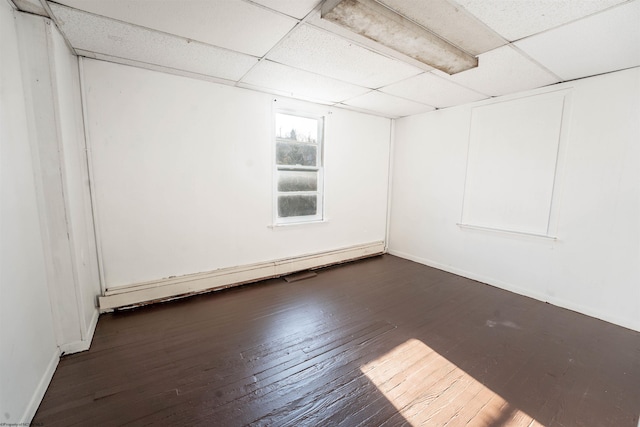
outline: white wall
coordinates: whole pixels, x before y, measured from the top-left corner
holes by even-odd
[[[70,243],[71,260],[73,264],[74,282],[73,296],[76,307],[79,307],[81,348],[89,343],[98,319],[98,311],[96,307],[96,296],[101,293],[92,211],[81,99],[80,77],[77,57],[73,55],[59,32],[51,24],[49,36],[52,61],[51,68],[54,74],[53,93],[57,123],[58,146],[61,151],[60,165],[64,188],[65,207]]]
[[[273,96],[197,80],[93,60],[82,60],[89,135],[88,139],[103,269],[107,289],[151,280],[267,261],[384,240],[385,232],[390,120],[333,108],[327,120],[325,146],[325,212],[329,222],[272,228],[272,110]],[[329,111],[328,107],[302,104],[305,109]]]
[[[0,421],[10,424],[30,421],[50,380],[57,363],[59,354],[55,336],[47,283],[47,271],[40,225],[36,185],[33,168],[23,90],[23,83],[18,50],[18,38],[12,10],[6,1],[0,1],[0,128]]]
[[[85,151],[79,76],[77,57],[73,56],[55,27],[49,20],[33,15],[17,13],[19,45],[25,92],[29,139],[35,164],[35,171],[48,269],[50,291],[58,343],[65,353],[87,349],[97,319],[96,298],[100,291],[91,210]]]
[[[396,122],[390,241],[391,253],[491,284],[640,331],[640,192],[640,69],[637,68],[550,87],[554,90],[570,88],[568,111],[563,124],[565,134],[560,146],[560,162],[553,202],[554,230],[557,240],[496,232],[461,228],[457,224],[461,219],[472,105],[468,105],[401,119]],[[518,95],[523,96],[546,91],[539,90]]]
[[[27,423],[32,419],[57,365],[60,354],[85,350],[89,347],[98,316],[96,298],[100,291],[85,152],[78,63],[51,22],[38,16],[14,12],[6,1],[0,1],[1,25],[2,90],[0,115],[1,127],[1,192],[0,315],[0,421],[8,423]]]

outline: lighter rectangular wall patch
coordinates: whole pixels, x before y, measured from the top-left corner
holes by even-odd
[[[562,128],[563,113],[567,91],[549,93],[476,107],[472,109],[465,187],[461,223],[467,225],[506,231],[548,236]]]

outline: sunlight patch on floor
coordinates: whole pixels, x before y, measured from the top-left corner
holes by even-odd
[[[363,373],[412,426],[429,425],[448,426],[528,426],[539,425],[532,417],[512,406],[500,396],[419,340],[410,339],[382,356],[360,368]]]

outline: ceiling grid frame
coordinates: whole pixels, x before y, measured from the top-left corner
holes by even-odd
[[[510,33],[492,24],[487,14],[500,17],[501,11],[496,8],[498,0],[436,0],[435,4],[441,6],[440,13],[446,16],[458,17],[462,20],[476,21],[495,37],[502,39],[503,44],[494,49],[477,55],[480,60],[480,67],[452,75],[448,75],[416,61],[366,38],[338,29],[336,24],[326,23],[319,15],[326,0],[307,0],[300,2],[276,2],[272,0],[226,0],[235,5],[235,10],[256,10],[256,16],[272,16],[283,22],[289,20],[292,26],[284,33],[275,38],[260,55],[251,55],[228,46],[238,46],[227,42],[233,33],[238,33],[237,29],[229,30],[221,45],[215,44],[127,21],[104,16],[87,10],[78,11],[164,35],[175,38],[186,44],[192,41],[212,49],[207,54],[210,61],[217,56],[216,52],[228,51],[231,55],[238,54],[253,57],[255,61],[240,75],[217,75],[211,69],[183,66],[179,55],[171,60],[160,63],[146,61],[141,57],[133,57],[125,50],[123,55],[112,55],[116,51],[99,52],[84,48],[71,40],[68,33],[68,23],[60,20],[51,5],[55,4],[64,7],[70,7],[64,3],[73,3],[84,9],[91,9],[91,2],[96,7],[119,8],[112,4],[108,6],[95,1],[61,0],[55,1],[33,0],[43,7],[63,35],[65,41],[76,55],[150,69],[273,94],[297,97],[295,91],[265,87],[248,83],[245,79],[260,70],[263,63],[268,60],[299,75],[304,80],[322,82],[338,87],[342,84],[360,86],[365,93],[356,96],[350,86],[343,86],[348,96],[343,99],[312,99],[313,102],[361,111],[392,118],[421,113],[422,107],[416,106],[415,111],[403,110],[401,116],[380,110],[373,101],[368,108],[357,107],[349,103],[358,103],[357,99],[362,97],[380,100],[382,96],[388,97],[389,104],[416,103],[424,107],[445,108],[473,101],[480,96],[492,97],[545,86],[589,76],[640,66],[640,60],[631,54],[632,58],[625,61],[610,61],[602,60],[598,67],[588,66],[583,73],[579,69],[571,74],[558,72],[558,64],[550,64],[550,55],[544,56],[533,50],[532,46],[542,43],[545,38],[552,40],[556,33],[572,34],[578,39],[576,31],[589,27],[585,20],[601,15],[600,20],[605,22],[614,15],[613,10],[628,6],[630,11],[639,4],[640,0],[594,0],[588,5],[571,9],[570,0],[553,0],[561,6],[562,18],[546,17],[545,13],[554,8],[555,2],[534,1],[527,5],[509,4],[511,15],[527,10],[538,17],[532,28],[543,29],[521,37],[509,39]],[[327,40],[332,40],[331,36],[371,53],[394,62],[388,65],[403,63],[419,70],[416,74],[407,76],[397,72],[381,73],[379,80],[361,71],[365,65],[357,64],[349,70],[348,60],[335,62],[346,69],[339,72],[313,67],[313,61],[293,60],[279,61],[274,53],[294,34],[301,40],[305,40],[300,33],[305,27],[328,34]],[[407,12],[404,17],[419,25],[434,18],[423,15],[423,20],[416,13],[426,13],[426,3],[414,0],[399,3],[399,0],[375,0],[389,9]],[[510,51],[507,56],[519,60],[522,64],[501,62],[483,64],[483,57],[496,57],[496,53],[486,54],[497,50],[506,48]],[[155,15],[168,19],[167,11],[175,10],[176,5],[169,0],[162,0],[153,5]],[[504,66],[529,69],[516,77],[524,84],[504,81]],[[640,41],[640,31],[626,27],[626,32],[632,31],[632,40],[624,49],[640,50],[640,44],[634,45],[636,38]],[[614,43],[617,38],[625,38],[613,20],[608,29],[611,33],[608,43]],[[570,55],[559,52],[555,53],[562,67],[571,62]],[[222,10],[228,4],[221,0],[211,0],[218,5],[204,6],[209,10]],[[243,39],[259,36],[259,31],[249,26],[243,34]],[[147,7],[143,2],[137,2],[132,6],[138,15]],[[524,31],[517,20],[508,21],[502,20],[518,31]],[[481,76],[471,77],[480,69],[486,68],[488,64],[492,71]],[[194,0],[186,5],[198,8],[204,3],[198,0]],[[189,23],[179,22],[170,28],[189,28]],[[235,14],[238,23],[247,22],[243,16]],[[207,58],[193,62],[206,67]],[[198,12],[190,11],[180,16],[197,16]],[[303,51],[304,45],[297,45],[301,55],[311,53]],[[411,94],[407,88],[415,88],[416,95]],[[432,105],[424,104],[433,96]],[[235,59],[231,59],[227,66],[233,66]],[[556,45],[552,44],[546,49],[554,49]],[[385,75],[393,76],[388,79],[381,79]],[[137,40],[127,40],[131,45]],[[323,95],[320,86],[317,93]],[[300,99],[311,100],[302,95]],[[476,81],[482,81],[483,85],[478,85]],[[20,1],[16,5],[20,10]],[[157,40],[166,40],[160,36]],[[383,60],[377,64],[386,64]],[[625,58],[622,52],[619,57]],[[447,36],[439,36],[447,40]]]

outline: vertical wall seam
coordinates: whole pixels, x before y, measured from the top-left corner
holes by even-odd
[[[387,171],[388,175],[387,180],[387,206],[385,226],[385,232],[384,253],[388,252],[390,237],[390,228],[392,204],[393,169],[395,138],[395,125],[396,119],[390,119],[389,142],[388,165]]]
[[[473,112],[476,107],[472,107],[469,112],[469,124],[467,136],[465,167],[462,196],[462,201],[460,209],[460,219],[459,224],[465,224],[464,218],[465,206],[465,202],[467,198],[467,183],[469,172],[469,163],[471,143],[471,137],[473,122]]]
[[[93,230],[95,241],[99,280],[102,296],[106,291],[106,283],[104,271],[104,267],[101,235],[100,230],[100,225],[97,206],[97,198],[95,188],[95,184],[93,164],[91,158],[90,138],[88,114],[86,88],[84,70],[84,57],[78,57],[78,63],[80,86],[82,113],[84,136],[85,159],[87,167],[90,199],[93,225]]]
[[[565,164],[568,150],[570,131],[570,123],[572,103],[572,92],[573,88],[569,87],[568,91],[564,95],[562,113],[556,158],[556,164],[554,172],[554,176],[547,228],[547,234],[557,236],[558,224],[563,192]]]
[[[50,20],[44,20],[47,49],[49,72],[53,105],[53,115],[56,132],[56,144],[58,151],[58,157],[62,196],[66,229],[73,282],[75,292],[76,308],[79,322],[80,336],[82,341],[86,340],[87,336],[87,327],[82,308],[82,291],[79,281],[80,281],[77,264],[74,232],[71,226],[70,210],[67,183],[67,178],[65,166],[64,148],[62,132],[62,127],[59,113],[60,103],[57,80],[56,63],[54,52],[53,30]]]

